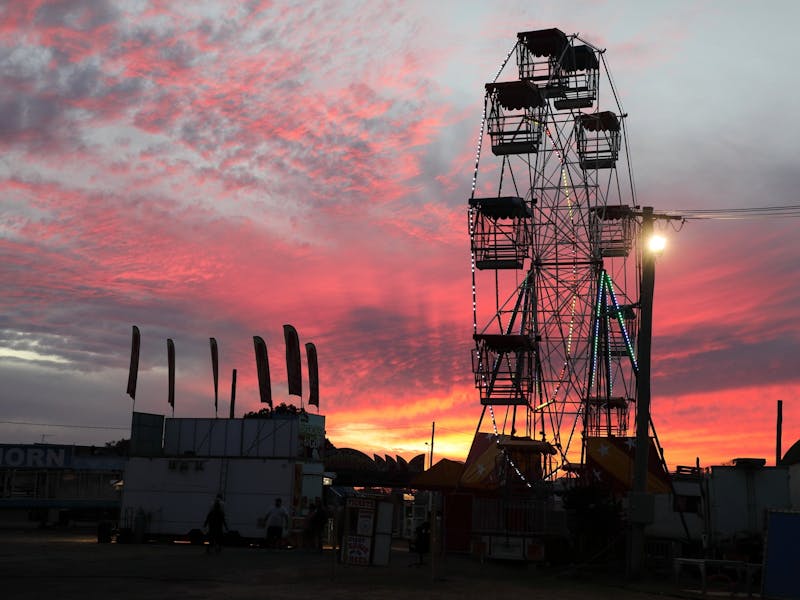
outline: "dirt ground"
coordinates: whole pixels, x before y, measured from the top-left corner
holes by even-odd
[[[94,532],[14,531],[0,530],[0,596],[3,600],[42,599],[54,600],[129,599],[246,599],[250,598],[335,600],[360,598],[375,599],[492,599],[544,594],[549,598],[569,600],[599,599],[644,600],[684,595],[668,580],[633,583],[602,576],[589,576],[579,569],[547,569],[531,564],[484,562],[465,556],[448,556],[416,566],[416,558],[399,544],[393,549],[389,567],[337,565],[332,551],[280,550],[234,547],[225,548],[220,554],[207,554],[204,547],[181,544],[99,544]]]

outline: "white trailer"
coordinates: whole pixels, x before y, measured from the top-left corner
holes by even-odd
[[[673,476],[674,493],[654,495],[655,519],[646,529],[648,537],[686,542],[687,530],[692,542],[702,541],[705,546],[718,549],[744,540],[762,538],[766,529],[765,522],[767,510],[786,510],[792,507],[790,488],[789,468],[784,466],[765,466],[763,459],[734,459],[733,465],[713,466],[704,471],[680,472]]]
[[[704,475],[698,472],[690,474],[679,474],[673,475],[672,486],[674,493],[661,494],[654,494],[654,521],[646,526],[646,533],[647,537],[685,542],[690,541],[699,542],[705,531],[705,524],[703,514]]]
[[[207,514],[217,494],[222,494],[229,531],[237,532],[244,539],[256,540],[265,537],[264,516],[279,497],[292,515],[298,515],[308,502],[322,496],[322,464],[280,459],[252,458],[157,458],[131,457],[125,470],[122,512],[123,525],[133,530],[144,527],[144,532],[148,537],[193,539],[202,528]]]
[[[747,462],[748,459],[736,459],[733,466],[713,466],[708,480],[708,491],[709,505],[707,526],[710,543],[717,544],[746,536],[762,537],[766,529],[766,515],[768,510],[786,510],[791,508],[791,502],[788,467],[783,466],[769,467],[763,466],[763,461]]]
[[[262,540],[265,534],[264,517],[278,497],[292,517],[301,517],[310,503],[323,497],[323,467],[318,451],[324,442],[324,416],[303,414],[271,419],[167,419],[163,431],[158,422],[147,434],[152,438],[138,444],[139,454],[130,457],[125,468],[121,512],[121,530],[128,530],[136,540],[146,537],[181,538],[199,541],[206,516],[218,493],[223,499],[228,529],[246,540]],[[137,432],[134,428],[133,442]]]

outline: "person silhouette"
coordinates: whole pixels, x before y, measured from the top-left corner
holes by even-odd
[[[206,517],[204,524],[208,531],[208,545],[206,549],[207,553],[210,553],[212,549],[217,553],[221,552],[223,541],[224,530],[228,529],[225,515],[222,496],[218,494],[215,499],[213,504]]]
[[[329,514],[322,502],[319,501],[312,504],[308,519],[308,532],[310,540],[314,548],[320,552],[323,550],[323,541],[325,530],[328,524]]]
[[[282,505],[282,499],[276,497],[274,507],[269,510],[265,518],[266,524],[266,543],[267,547],[274,548],[280,547],[283,536],[284,528],[288,528],[289,522],[289,515],[286,509]]]

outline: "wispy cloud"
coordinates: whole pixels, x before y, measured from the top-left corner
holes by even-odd
[[[132,323],[144,332],[138,409],[165,412],[165,339],[174,338],[178,354],[178,415],[208,415],[211,385],[208,336],[219,340],[223,390],[230,385],[230,371],[238,368],[240,411],[259,408],[251,336],[262,335],[268,342],[277,396],[284,400],[281,324],[290,323],[319,348],[323,406],[333,442],[379,453],[423,451],[431,421],[436,421],[438,451],[463,459],[481,411],[470,368],[472,306],[466,203],[471,187],[484,89],[515,40],[516,31],[559,26],[605,48],[627,111],[640,204],[676,208],[791,204],[798,173],[789,121],[773,120],[749,97],[725,93],[731,67],[707,43],[725,36],[714,28],[717,12],[683,7],[678,11],[587,2],[578,10],[522,4],[507,13],[472,4],[410,2],[196,2],[185,7],[160,3],[37,0],[0,7],[0,365],[2,410],[28,421],[46,418],[127,425],[130,405],[123,396]],[[798,340],[797,239],[791,222],[728,223],[690,221],[658,264],[654,350],[654,410],[681,461],[699,446],[716,461],[733,449],[720,434],[691,420],[696,407],[731,406],[724,414],[708,412],[737,438],[767,409],[752,397],[781,393],[787,401],[786,435],[800,435],[800,418],[787,403],[799,389],[792,356]],[[790,99],[795,85],[775,70],[785,19],[763,29],[773,42],[747,55],[760,82],[771,72]],[[484,145],[477,195],[495,194],[501,170]],[[29,430],[5,428],[3,436],[28,441]],[[724,107],[714,97],[698,81],[723,95]],[[754,110],[764,117],[751,127]]]

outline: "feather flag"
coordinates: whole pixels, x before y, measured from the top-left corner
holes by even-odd
[[[261,403],[267,403],[272,409],[271,387],[267,348],[263,339],[258,336],[253,336],[254,344],[260,396]]]
[[[215,415],[216,417],[218,406],[218,348],[216,339],[212,337],[210,340],[210,344],[212,365],[214,388],[214,401]]]
[[[233,368],[232,375],[231,391],[230,410],[230,419],[234,419],[235,412],[234,408],[235,406],[236,386],[237,370]]]
[[[171,405],[174,413],[175,391],[175,351],[173,339],[167,339],[168,363],[168,403]]]
[[[315,345],[309,342],[305,344],[307,359],[308,372],[309,390],[309,397],[308,402],[309,406],[314,405],[319,408],[319,389],[318,366],[317,353]]]
[[[131,354],[129,372],[129,376],[127,386],[127,392],[133,400],[135,400],[136,388],[137,384],[140,347],[140,333],[138,327],[134,325],[132,333],[132,339]]]
[[[290,395],[302,396],[302,385],[301,362],[298,333],[292,325],[286,324],[283,326],[285,339],[288,391]]]

